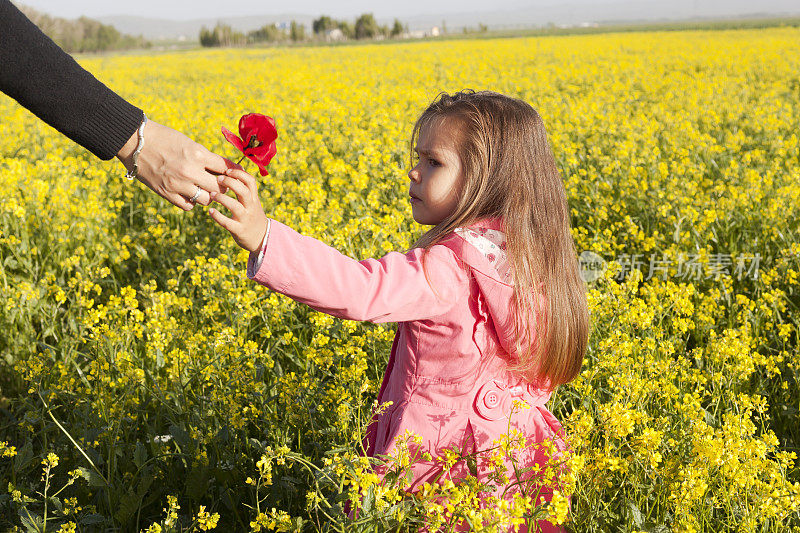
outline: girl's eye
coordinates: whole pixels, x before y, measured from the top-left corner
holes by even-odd
[[[438,166],[439,164],[437,160],[433,159],[429,159],[430,164],[433,166]]]

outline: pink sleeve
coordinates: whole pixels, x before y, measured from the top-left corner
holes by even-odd
[[[426,278],[422,266],[422,249],[413,249],[407,253],[391,252],[379,259],[356,260],[342,254],[335,249],[313,238],[302,235],[282,223],[271,219],[269,236],[259,269],[252,268],[258,259],[259,252],[252,252],[248,259],[247,276],[258,283],[318,310],[343,319],[376,322],[399,322],[430,318],[447,312],[455,303],[459,295],[468,291],[468,273],[460,265],[455,253],[444,245],[432,246],[425,258],[430,284]]]

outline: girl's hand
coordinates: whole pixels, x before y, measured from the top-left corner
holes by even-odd
[[[231,189],[236,193],[236,199],[225,194],[212,191],[210,195],[211,199],[231,210],[232,218],[225,216],[216,209],[210,208],[208,212],[212,219],[225,229],[229,231],[239,246],[251,252],[257,251],[260,247],[267,230],[267,218],[260,203],[256,179],[244,171],[236,168],[228,168],[225,172],[217,177],[221,191]]]

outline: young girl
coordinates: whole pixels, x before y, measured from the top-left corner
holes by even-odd
[[[302,235],[263,214],[255,178],[236,168],[219,177],[221,186],[235,191],[237,198],[212,193],[212,199],[230,210],[232,219],[211,208],[208,214],[232,235],[238,244],[251,252],[247,265],[247,277],[313,308],[343,319],[399,323],[377,401],[393,403],[387,410],[374,415],[364,442],[369,455],[391,453],[397,437],[409,429],[423,438],[421,447],[435,459],[414,464],[411,491],[436,478],[442,467],[435,460],[446,447],[470,453],[491,448],[495,439],[519,429],[529,444],[516,454],[517,470],[544,464],[548,456],[534,445],[550,439],[563,451],[562,426],[545,406],[554,388],[577,377],[587,346],[589,322],[587,300],[572,236],[565,190],[548,143],[542,119],[528,103],[493,92],[466,90],[451,96],[443,92],[421,115],[412,129],[411,146],[418,159],[409,173],[409,199],[415,222],[432,226],[407,253],[391,252],[379,259],[354,260],[317,240]],[[501,482],[495,495],[508,498],[523,488],[512,478],[505,487]],[[488,480],[488,468],[478,461],[478,480]],[[545,532],[562,530],[543,520],[538,524]],[[539,487],[539,494],[549,501],[552,488]],[[515,399],[523,400],[531,408],[519,410]],[[465,475],[475,468],[460,467]],[[516,470],[507,462],[511,478]]]

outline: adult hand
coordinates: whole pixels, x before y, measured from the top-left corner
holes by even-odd
[[[198,186],[202,189],[195,202],[204,205],[210,204],[210,192],[222,192],[215,175],[224,173],[230,162],[220,156],[213,153],[178,131],[148,119],[143,133],[144,139],[144,146],[137,159],[137,178],[155,192],[178,207],[187,211],[192,209],[194,204],[188,201],[196,192]],[[116,156],[130,171],[133,167],[133,154],[138,144],[138,129]]]

